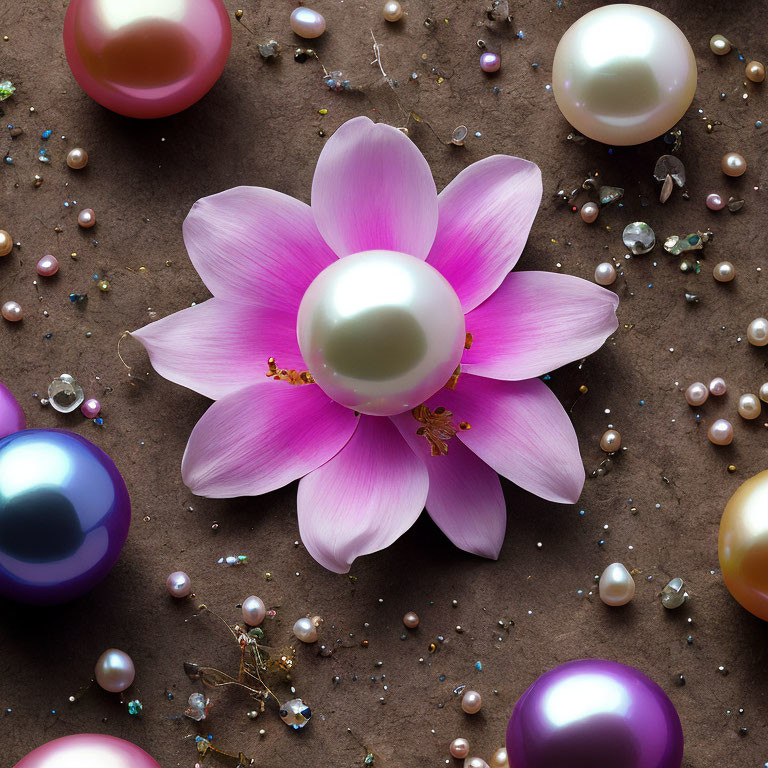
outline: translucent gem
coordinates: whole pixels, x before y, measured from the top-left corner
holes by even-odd
[[[43,163],[50,163],[50,157],[47,149],[44,148],[39,151],[38,156],[38,160]]]
[[[745,200],[741,199],[737,199],[733,197],[730,197],[727,206],[730,212],[734,213],[740,210],[744,205]]]
[[[511,21],[511,17],[509,4],[509,0],[493,0],[490,10],[488,12],[488,16],[490,20],[494,20]]]
[[[624,190],[623,188],[607,186],[601,186],[599,192],[600,204],[604,206],[614,202],[622,198],[624,194]]]
[[[1,82],[0,83],[0,102],[6,100],[14,93],[16,89],[10,80],[6,80]]]
[[[207,715],[207,707],[209,700],[201,693],[195,693],[189,695],[188,702],[184,715],[197,722],[199,722],[205,719]]]
[[[657,182],[662,183],[666,180],[667,176],[670,176],[676,185],[682,188],[685,184],[686,175],[683,163],[676,156],[667,154],[660,157],[656,164],[653,175]]]
[[[451,141],[454,145],[458,146],[462,146],[468,134],[468,129],[466,125],[461,125],[454,129],[451,137]]]
[[[139,699],[135,699],[130,701],[129,701],[127,705],[128,713],[133,716],[137,716],[143,711],[143,706]]]
[[[683,252],[702,249],[704,245],[711,237],[711,233],[696,232],[685,236],[680,236],[674,235],[667,238],[664,243],[664,249],[669,253],[673,255],[678,255]]]
[[[258,44],[258,50],[261,56],[266,59],[278,56],[280,52],[280,46],[278,42],[274,40],[270,40],[267,44]]]
[[[663,606],[668,609],[676,609],[686,602],[688,595],[685,591],[685,582],[680,578],[673,578],[663,589],[661,595],[661,601]]]
[[[283,703],[279,713],[282,720],[289,726],[295,730],[301,729],[305,727],[311,718],[311,711],[301,698],[296,698]]]
[[[79,407],[84,402],[84,393],[82,388],[74,379],[70,374],[62,374],[53,380],[48,388],[48,396],[50,404],[54,409],[62,413],[70,413]]]
[[[635,255],[644,254],[652,250],[655,245],[655,235],[652,229],[647,223],[638,221],[629,224],[625,227],[622,237],[624,245]]]

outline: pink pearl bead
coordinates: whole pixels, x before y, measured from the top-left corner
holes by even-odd
[[[586,223],[593,223],[597,218],[599,214],[599,206],[593,202],[587,202],[582,207],[580,213],[582,220]]]
[[[77,220],[80,227],[85,228],[89,228],[94,226],[96,222],[96,216],[93,209],[87,208],[80,211],[78,214]]]
[[[415,612],[410,611],[403,616],[403,622],[406,627],[410,629],[414,629],[418,627],[420,620],[418,616]]]
[[[59,267],[59,263],[55,256],[51,255],[46,255],[39,260],[36,267],[37,273],[41,276],[50,277],[57,273]]]
[[[242,606],[242,613],[244,622],[251,626],[259,626],[265,618],[266,612],[265,604],[258,596],[252,595],[244,600]]]
[[[491,52],[485,52],[481,54],[480,61],[480,66],[483,71],[487,73],[493,73],[499,71],[501,64],[501,59],[499,54]]]
[[[305,7],[298,7],[291,13],[290,20],[290,25],[293,32],[300,37],[307,39],[313,39],[322,35],[326,28],[326,20],[319,12]]]
[[[709,388],[710,393],[715,396],[721,396],[725,394],[727,389],[726,383],[722,377],[715,377],[710,381]]]
[[[468,740],[460,737],[453,740],[450,745],[449,749],[451,756],[457,759],[461,759],[466,758],[469,753],[470,745]]]
[[[19,322],[23,317],[23,311],[21,305],[15,301],[7,301],[2,306],[0,313],[5,320],[9,322]]]
[[[482,699],[480,694],[473,690],[468,690],[463,694],[461,705],[464,712],[468,714],[475,714],[479,712],[482,706]]]
[[[170,595],[176,598],[183,598],[189,596],[192,591],[192,586],[190,577],[184,571],[177,571],[170,574],[167,579],[166,584],[167,589]]]
[[[725,207],[726,203],[719,194],[715,193],[710,193],[706,199],[706,204],[709,209],[715,211],[721,210]]]
[[[685,395],[687,403],[692,406],[697,407],[703,405],[709,397],[709,391],[706,385],[700,382],[695,382],[687,388]]]
[[[124,691],[133,683],[135,676],[135,668],[132,659],[123,651],[113,648],[105,651],[98,659],[94,670],[96,681],[104,690],[115,693]]]
[[[99,414],[101,407],[100,402],[96,399],[91,398],[82,403],[81,410],[82,414],[87,418],[95,418]]]
[[[716,445],[729,445],[733,439],[733,428],[730,422],[724,419],[718,419],[709,427],[708,436],[711,442]]]

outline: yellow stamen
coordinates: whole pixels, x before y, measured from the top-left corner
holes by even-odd
[[[423,404],[411,410],[414,418],[423,425],[416,430],[417,435],[425,437],[430,445],[432,456],[446,455],[448,451],[448,440],[457,434],[457,430],[452,421],[453,413],[440,406],[433,411]],[[461,431],[471,429],[469,422],[461,422],[458,427]]]
[[[447,389],[454,390],[458,382],[461,371],[461,366],[457,364],[457,366],[451,377],[448,381],[443,387]]]
[[[309,371],[305,371],[299,372],[294,369],[279,369],[274,358],[270,357],[268,360],[268,371],[266,376],[277,381],[286,381],[293,385],[297,385],[311,384],[315,383],[314,379]]]
[[[473,337],[472,333],[467,332],[466,334],[464,347],[466,351],[467,350],[471,349],[471,348],[473,341]]]

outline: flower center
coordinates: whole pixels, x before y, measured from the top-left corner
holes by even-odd
[[[394,415],[421,404],[448,382],[459,363],[466,338],[464,318],[458,296],[442,275],[424,261],[402,253],[378,250],[359,253],[340,259],[325,269],[309,286],[300,305],[297,321],[297,336],[302,355],[315,382],[335,401],[359,412],[376,415]]]

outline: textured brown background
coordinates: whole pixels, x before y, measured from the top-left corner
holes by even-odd
[[[463,734],[486,760],[501,743],[515,699],[539,674],[568,659],[597,656],[637,666],[666,688],[681,715],[686,737],[685,765],[757,768],[768,759],[767,626],[740,609],[722,586],[715,541],[722,506],[741,481],[767,466],[765,420],[747,424],[736,415],[736,398],[767,380],[766,352],[736,341],[752,318],[766,312],[765,204],[763,199],[765,130],[754,129],[755,119],[767,119],[765,86],[750,86],[743,102],[743,66],[735,53],[716,59],[707,48],[710,34],[723,32],[751,58],[768,58],[761,1],[671,0],[648,3],[676,20],[691,40],[701,69],[697,96],[682,125],[691,199],[658,204],[651,174],[661,143],[608,153],[603,145],[566,142],[569,130],[547,89],[556,41],[571,23],[598,2],[531,0],[514,3],[514,26],[485,25],[482,2],[403,0],[408,16],[397,26],[384,25],[378,0],[315,0],[329,27],[317,48],[329,69],[342,69],[355,84],[374,84],[369,29],[382,45],[385,66],[401,83],[398,93],[445,138],[462,122],[473,132],[464,149],[442,145],[425,126],[412,131],[441,188],[468,163],[499,151],[539,162],[544,174],[545,196],[520,268],[557,270],[589,278],[599,260],[625,256],[619,233],[627,222],[643,217],[660,237],[712,227],[701,275],[685,276],[661,249],[629,261],[618,283],[620,330],[580,371],[574,365],[553,374],[551,385],[572,413],[588,472],[602,460],[597,441],[609,422],[621,430],[628,450],[603,479],[588,479],[578,506],[548,504],[505,484],[510,513],[507,539],[498,564],[456,551],[426,517],[390,549],[356,562],[352,580],[326,572],[296,545],[295,484],[262,498],[227,501],[193,499],[180,481],[179,464],[188,433],[209,402],[156,376],[133,389],[116,354],[119,332],[146,324],[150,306],[160,317],[208,297],[184,252],[180,224],[195,199],[240,184],[265,185],[308,201],[314,165],[326,135],[351,116],[366,114],[396,121],[393,102],[379,86],[364,95],[328,93],[315,63],[263,62],[256,41],[293,43],[285,0],[242,0],[249,31],[235,22],[232,54],[222,80],[202,102],[178,117],[141,123],[112,115],[88,99],[73,82],[64,58],[60,35],[66,5],[59,0],[0,1],[0,72],[19,86],[1,121],[23,126],[25,134],[12,142],[5,128],[0,133],[0,155],[10,150],[16,162],[0,169],[0,225],[23,244],[0,263],[0,300],[19,299],[27,313],[21,325],[0,324],[0,377],[21,399],[32,427],[71,427],[109,451],[126,478],[134,505],[133,528],[119,564],[93,593],[69,606],[42,610],[0,604],[0,708],[0,742],[4,767],[48,739],[83,731],[108,732],[141,744],[165,767],[194,765],[193,733],[213,733],[217,744],[243,750],[261,766],[360,766],[368,747],[382,768],[445,765],[449,740]],[[190,573],[199,596],[233,622],[245,595],[259,593],[278,616],[265,624],[272,643],[288,642],[293,620],[310,612],[324,615],[323,640],[342,646],[329,659],[302,645],[293,681],[315,713],[305,732],[289,732],[273,709],[253,723],[239,692],[215,693],[216,709],[200,729],[179,716],[192,687],[181,669],[185,659],[235,670],[238,654],[224,628],[208,615],[192,619],[194,604],[173,602],[164,591],[165,576],[177,567]],[[145,704],[142,718],[130,718],[116,698],[91,685],[74,705],[66,700],[89,682],[96,657],[109,645],[129,651],[138,666],[134,693]],[[627,190],[624,209],[610,208],[591,228],[553,197],[560,184],[575,185],[593,171]],[[103,404],[104,428],[42,408],[32,397],[60,372],[70,372]],[[637,570],[637,597],[627,609],[610,610],[591,594],[594,575],[616,559]],[[716,375],[727,378],[729,395],[707,403],[699,426],[679,387]],[[685,577],[693,600],[675,613],[663,610],[657,595],[669,577]],[[731,448],[716,448],[706,440],[705,425],[721,415],[733,419],[736,435]],[[483,692],[484,708],[474,719],[463,715],[451,689],[464,682]],[[745,196],[741,214],[709,213],[703,199],[712,190]],[[35,261],[47,251],[60,257],[60,274],[42,284],[42,304],[32,283]],[[503,54],[503,70],[491,80],[478,68],[478,36]],[[729,181],[719,171],[720,155],[736,148],[751,164],[743,178]],[[63,163],[67,147],[86,146],[92,161],[82,173],[69,173]],[[66,198],[97,210],[97,228],[80,232]],[[723,257],[734,261],[739,275],[731,286],[714,283],[711,267]],[[401,642],[401,615],[412,608],[422,616],[421,627]],[[38,164],[39,133],[51,127],[51,165]],[[215,564],[220,555],[247,553],[249,565],[234,569]],[[109,278],[112,292],[99,295],[92,276]],[[72,306],[66,296],[88,291],[87,306]],[[702,296],[698,307],[684,303],[686,287]],[[447,639],[434,656],[426,648],[441,633]],[[718,123],[709,135],[699,110]],[[500,633],[496,622],[512,618],[515,626]],[[140,370],[141,352],[124,347]],[[434,30],[423,27],[426,15],[438,20]],[[447,76],[439,85],[430,65]],[[33,190],[35,172],[46,180]]]

